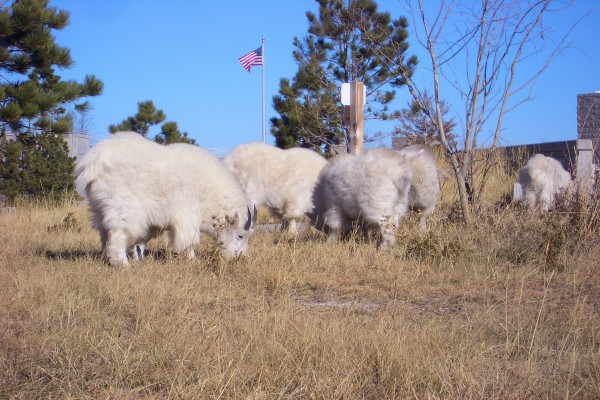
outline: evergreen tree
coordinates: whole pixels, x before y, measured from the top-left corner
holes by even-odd
[[[22,146],[19,141],[8,141],[0,140],[0,205],[7,202],[11,202],[18,196],[21,191],[22,185],[22,173],[23,167],[21,154]]]
[[[60,30],[68,25],[68,12],[48,6],[49,0],[17,0],[1,3],[0,8],[0,68],[6,73],[7,81],[0,84],[0,123],[3,129],[9,129],[16,133],[46,133],[61,134],[70,132],[72,128],[72,120],[66,106],[71,104],[78,112],[89,109],[90,103],[78,101],[83,97],[100,95],[103,88],[103,83],[91,75],[86,76],[83,83],[72,81],[63,81],[55,73],[54,68],[70,68],[73,64],[69,49],[56,44],[51,30]]]
[[[138,112],[135,116],[131,116],[124,120],[119,125],[110,125],[109,128],[110,133],[114,133],[120,131],[131,131],[136,132],[147,138],[151,127],[160,123],[166,119],[165,113],[161,110],[156,108],[151,100],[142,102],[138,103]],[[168,144],[180,142],[194,144],[195,140],[188,137],[188,132],[181,133],[176,122],[171,121],[164,123],[161,127],[161,131],[154,137],[154,141],[161,144]]]
[[[0,190],[4,201],[11,202],[17,197],[22,196],[29,198],[43,198],[55,200],[60,198],[64,194],[74,189],[73,175],[74,169],[74,159],[70,157],[67,143],[59,135],[39,134],[21,137],[21,140],[10,142],[3,141],[0,145],[0,151],[4,156],[0,161]]]
[[[154,140],[158,143],[163,144],[182,143],[186,143],[195,144],[195,139],[188,138],[188,133],[186,132],[181,133],[176,122],[165,122],[161,127],[161,132],[156,136]]]
[[[17,142],[1,144],[0,193],[3,198],[10,200],[19,195],[32,196],[60,196],[64,191],[73,189],[73,159],[69,157],[67,145],[60,135],[71,132],[73,128],[73,114],[88,111],[91,105],[82,98],[100,95],[103,89],[103,83],[92,75],[86,76],[81,84],[75,81],[63,81],[55,72],[55,68],[61,69],[70,68],[73,64],[69,49],[56,44],[52,31],[64,29],[69,23],[69,13],[49,6],[49,0],[15,0],[0,3],[0,70],[5,78],[0,85],[0,130],[4,132],[11,131],[17,135]]]
[[[23,158],[24,162],[23,175],[24,192],[30,197],[38,198],[40,197],[58,199],[63,193],[74,190],[73,174],[74,170],[74,159],[69,156],[69,149],[67,144],[61,137],[53,135],[36,135],[31,137],[31,143],[24,148]]]
[[[332,145],[346,142],[347,130],[343,125],[343,107],[340,102],[338,90],[342,83],[358,80],[365,84],[367,97],[366,119],[372,118],[387,119],[398,115],[398,111],[391,111],[389,107],[395,96],[394,88],[403,86],[405,82],[397,68],[393,71],[386,66],[391,64],[381,57],[392,59],[410,74],[418,61],[414,56],[406,60],[404,54],[408,48],[407,20],[403,17],[392,19],[389,13],[378,11],[376,2],[371,0],[317,0],[319,7],[319,16],[307,11],[309,26],[308,35],[301,40],[295,37],[293,55],[298,65],[298,71],[291,81],[285,78],[280,81],[279,94],[273,97],[273,105],[279,116],[271,119],[271,132],[275,137],[277,146],[285,148],[299,146],[329,151]]]
[[[114,133],[120,131],[131,131],[136,132],[145,137],[147,136],[151,127],[157,125],[165,120],[166,116],[163,111],[155,107],[152,101],[149,100],[138,103],[138,111],[135,116],[131,116],[124,120],[119,125],[110,125],[109,128],[110,133]]]

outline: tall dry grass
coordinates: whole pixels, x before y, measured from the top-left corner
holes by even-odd
[[[455,207],[446,192],[427,233],[418,232],[416,217],[408,218],[399,231],[397,246],[388,252],[377,252],[375,244],[356,237],[331,246],[319,233],[310,231],[291,241],[274,232],[258,232],[251,240],[250,255],[244,259],[224,261],[215,256],[210,239],[201,245],[195,262],[180,261],[161,241],[150,242],[151,257],[128,273],[110,268],[100,259],[98,234],[90,229],[88,211],[74,202],[59,206],[22,204],[17,213],[0,217],[0,398],[154,399],[177,398],[269,399],[273,398],[306,399],[449,399],[587,399],[600,397],[600,286],[597,211],[592,204],[548,215],[530,215],[501,201],[501,190],[497,201],[490,200],[490,207],[477,214],[476,224],[467,227],[454,217]]]

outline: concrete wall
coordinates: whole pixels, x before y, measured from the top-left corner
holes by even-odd
[[[506,153],[509,155],[515,155],[522,154],[521,159],[527,159],[535,154],[542,154],[548,157],[554,158],[561,162],[564,168],[574,174],[577,166],[577,140],[570,140],[566,141],[550,142],[511,146],[499,147],[498,150]]]

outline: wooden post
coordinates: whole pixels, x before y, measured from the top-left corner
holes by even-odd
[[[365,93],[365,88],[363,83],[359,81],[354,81],[350,83],[350,103],[349,134],[349,153],[353,155],[361,155],[364,151],[364,115]]]

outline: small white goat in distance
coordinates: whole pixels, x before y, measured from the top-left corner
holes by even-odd
[[[573,184],[569,172],[566,171],[558,160],[540,154],[536,154],[523,166],[519,172],[519,183],[521,184],[523,192],[523,201],[529,209],[538,207],[545,212],[549,210],[554,204],[557,196],[561,191],[567,194],[571,192]]]

